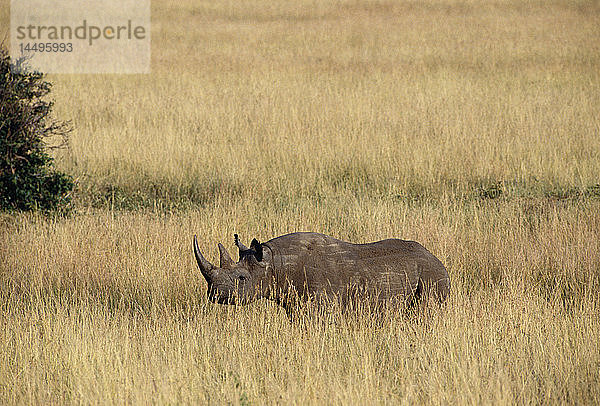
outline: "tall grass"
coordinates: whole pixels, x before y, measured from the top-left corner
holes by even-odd
[[[53,76],[57,115],[72,120],[75,128],[70,149],[57,159],[61,168],[74,174],[79,182],[77,209],[73,217],[50,219],[32,215],[1,215],[0,225],[0,403],[171,403],[294,404],[451,403],[455,404],[600,403],[600,271],[600,8],[596,1],[437,1],[417,2],[357,1],[227,1],[203,3],[187,0],[176,4],[153,1],[152,75]],[[192,261],[191,236],[199,233],[202,251],[214,262],[218,240],[233,250],[233,233],[263,241],[288,231],[320,231],[355,243],[393,237],[419,240],[448,266],[453,288],[447,304],[414,318],[392,312],[376,323],[367,313],[328,324],[310,317],[291,322],[275,304],[263,300],[244,307],[219,306],[206,302],[206,286]],[[2,26],[9,20],[5,4],[0,7]]]
[[[600,168],[600,72],[600,19],[596,2],[469,2],[441,1],[400,3],[380,1],[300,2],[269,2],[261,1],[207,5],[184,1],[176,7],[154,1],[152,76],[56,76],[56,99],[60,116],[72,119],[77,130],[64,167],[81,176],[82,188],[97,196],[125,207],[152,206],[155,200],[190,201],[199,205],[221,196],[264,199],[285,195],[292,199],[336,196],[341,190],[376,196],[394,194],[438,197],[446,193],[467,195],[481,185],[501,181],[519,182],[525,190],[585,189],[598,183]]]
[[[2,402],[115,402],[307,403],[439,402],[466,403],[596,403],[599,399],[599,313],[600,219],[598,202],[545,207],[534,214],[527,204],[490,202],[485,204],[411,207],[402,202],[391,205],[361,202],[349,208],[304,206],[275,214],[239,203],[174,215],[91,211],[72,220],[51,221],[33,216],[12,218],[2,236],[2,324],[0,375]],[[454,288],[446,306],[412,319],[393,312],[377,323],[367,315],[329,325],[310,318],[289,322],[283,310],[266,300],[235,308],[206,303],[204,283],[192,260],[190,235],[198,231],[202,236],[202,250],[216,263],[216,241],[222,241],[232,250],[231,232],[266,238],[279,232],[309,228],[358,241],[393,235],[420,240],[448,264]],[[258,213],[249,222],[241,215],[249,209]],[[346,209],[345,221],[329,220]]]

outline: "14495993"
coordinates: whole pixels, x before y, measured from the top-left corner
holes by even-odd
[[[32,52],[58,52],[62,53],[66,52],[69,53],[73,51],[73,44],[69,42],[70,43],[56,42],[36,42],[32,43],[20,43],[20,49],[22,54]]]

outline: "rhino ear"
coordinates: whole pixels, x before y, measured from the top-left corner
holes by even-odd
[[[248,251],[249,250],[239,239],[238,234],[234,234],[234,241],[239,250],[239,258],[241,259],[243,255],[244,251]]]
[[[263,257],[263,248],[261,243],[259,243],[257,239],[253,239],[251,243],[251,247],[250,248],[255,251],[255,254],[254,254],[256,258],[259,262],[262,261]]]

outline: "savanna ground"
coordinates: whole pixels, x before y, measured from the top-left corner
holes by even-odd
[[[102,403],[319,404],[426,403],[431,404],[600,403],[600,4],[596,1],[323,1],[157,2],[152,3],[152,75],[52,76],[57,117],[74,122],[70,149],[58,155],[58,167],[78,177],[74,215],[64,218],[3,214],[0,222],[0,403]],[[218,240],[233,250],[232,233],[264,240],[287,232],[314,230],[359,243],[390,237],[419,240],[448,266],[453,290],[447,304],[415,318],[393,313],[376,323],[366,314],[329,324],[307,317],[291,323],[281,309],[264,300],[240,309],[206,303],[205,284],[192,261],[191,238],[197,232],[206,256],[215,262]],[[0,9],[2,28],[8,25],[8,1]]]

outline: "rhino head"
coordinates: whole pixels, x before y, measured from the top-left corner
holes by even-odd
[[[265,247],[255,239],[252,241],[250,249],[243,245],[235,233],[235,242],[239,249],[239,262],[234,262],[225,248],[220,242],[218,246],[220,255],[220,266],[216,267],[204,258],[198,247],[196,235],[194,238],[194,252],[198,266],[208,285],[208,297],[210,301],[222,304],[246,304],[258,298],[269,296],[274,277],[270,249]]]

